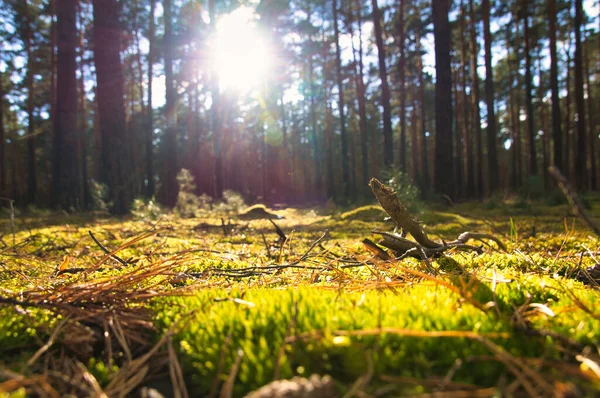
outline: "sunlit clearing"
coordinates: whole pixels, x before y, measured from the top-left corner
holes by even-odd
[[[263,84],[265,79],[270,74],[273,56],[267,41],[256,25],[257,16],[251,8],[241,7],[231,13],[223,16],[217,22],[215,36],[211,42],[211,52],[212,68],[217,75],[222,90],[234,90],[241,93],[245,93]]]

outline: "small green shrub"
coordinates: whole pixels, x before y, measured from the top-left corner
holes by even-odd
[[[134,200],[131,209],[131,213],[135,219],[142,220],[155,220],[159,218],[163,213],[162,209],[154,198],[147,200],[142,198],[138,198]]]
[[[201,208],[201,203],[199,198],[194,192],[196,188],[193,176],[189,170],[185,169],[181,169],[177,176],[177,180],[179,187],[177,202],[175,206],[175,212],[179,217],[186,218],[191,218],[195,216],[197,211]]]
[[[96,181],[97,180],[91,179],[89,188],[92,200],[92,209],[98,211],[107,212],[112,205],[108,200],[108,196],[109,192],[107,185]]]
[[[223,201],[213,206],[213,210],[217,213],[222,214],[236,214],[246,207],[246,205],[242,196],[242,195],[232,190],[225,190],[223,193]]]
[[[409,176],[405,173],[393,167],[383,172],[383,176],[386,184],[392,187],[401,201],[407,208],[410,212],[418,212],[423,209],[423,204],[421,200],[421,193],[418,187],[414,185]]]

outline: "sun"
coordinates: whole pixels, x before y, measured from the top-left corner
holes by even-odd
[[[267,39],[257,26],[256,22],[258,17],[251,8],[242,6],[231,13],[223,16],[217,21],[215,34],[210,43],[211,62],[213,71],[218,77],[219,83],[222,90],[235,91],[239,93],[246,93],[263,83],[270,73],[273,57]]]

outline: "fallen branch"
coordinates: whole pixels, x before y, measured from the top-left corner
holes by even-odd
[[[449,249],[456,249],[468,251],[474,251],[480,255],[483,251],[481,247],[467,244],[468,240],[475,239],[484,242],[484,239],[491,240],[502,250],[506,250],[505,245],[497,238],[489,234],[470,232],[464,232],[459,235],[456,240],[448,242],[437,242],[430,239],[420,225],[418,219],[410,213],[398,197],[393,189],[385,185],[373,177],[369,184],[374,195],[383,208],[387,212],[398,228],[402,229],[402,234],[392,232],[372,231],[382,237],[379,244],[394,251],[400,259],[410,256],[422,259],[426,264],[430,272],[435,272],[428,259],[431,257],[439,255]],[[415,242],[404,237],[405,233],[410,233]],[[366,247],[373,252],[373,247]]]
[[[600,238],[600,227],[596,224],[588,213],[587,213],[576,192],[570,185],[566,178],[562,174],[559,169],[554,166],[550,166],[548,169],[549,173],[553,176],[561,190],[571,206],[574,214],[580,217],[594,232]]]

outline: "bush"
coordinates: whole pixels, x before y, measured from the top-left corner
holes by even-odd
[[[413,184],[409,176],[394,167],[383,172],[383,176],[386,184],[392,187],[401,201],[407,208],[410,212],[418,212],[423,208],[423,204],[421,200],[421,193],[418,187]]]
[[[241,194],[232,190],[225,190],[223,193],[223,201],[220,202],[213,207],[213,211],[221,215],[227,215],[236,214],[246,207],[245,202]]]
[[[189,170],[185,169],[181,169],[177,176],[177,180],[179,187],[177,202],[175,206],[175,213],[182,218],[191,218],[195,216],[197,211],[201,209],[201,203],[199,198],[194,192],[196,188],[193,176]]]
[[[90,182],[90,193],[92,200],[92,209],[98,211],[104,212],[108,212],[111,204],[108,200],[108,196],[109,192],[106,184],[100,183],[93,179]]]
[[[134,218],[140,220],[156,220],[164,213],[154,198],[147,200],[140,198],[134,200],[131,208],[131,212]]]

